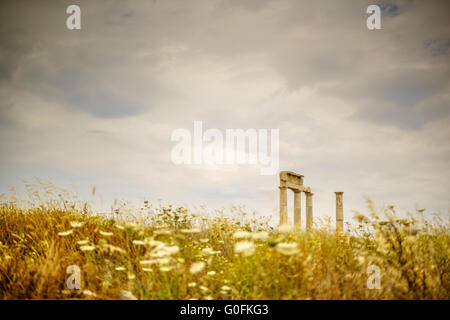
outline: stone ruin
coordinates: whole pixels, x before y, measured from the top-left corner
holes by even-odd
[[[309,186],[304,186],[304,176],[290,171],[281,171],[280,174],[280,225],[289,224],[288,218],[287,201],[287,189],[294,191],[294,226],[297,230],[301,228],[301,193],[304,192],[306,197],[306,229],[312,229],[313,225],[313,205],[312,198],[314,194]],[[343,232],[343,192],[339,191],[340,192],[335,192],[336,196],[336,232]]]

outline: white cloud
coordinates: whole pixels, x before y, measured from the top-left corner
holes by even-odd
[[[81,32],[65,30],[65,6],[51,2],[11,2],[4,2],[1,12],[0,90],[2,94],[0,128],[2,152],[0,156],[1,189],[23,178],[38,176],[63,184],[75,182],[82,186],[97,185],[104,196],[155,200],[160,197],[170,202],[190,204],[206,203],[211,207],[245,204],[265,214],[276,214],[278,205],[278,176],[261,176],[259,168],[250,166],[175,166],[170,160],[172,130],[182,127],[192,131],[193,120],[202,120],[206,128],[253,128],[280,129],[280,168],[305,174],[305,183],[315,191],[315,215],[334,215],[334,191],[343,190],[345,214],[349,218],[352,209],[361,209],[364,204],[363,195],[370,195],[378,204],[395,204],[401,208],[412,209],[417,205],[448,214],[449,202],[446,192],[449,188],[449,68],[445,42],[449,35],[448,11],[442,10],[445,2],[399,3],[399,16],[383,16],[383,31],[368,31],[365,27],[365,3],[361,2],[239,1],[137,1],[104,2],[80,1],[83,22]]]

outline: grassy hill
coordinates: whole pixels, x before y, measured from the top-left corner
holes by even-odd
[[[170,206],[153,208],[133,217],[122,214],[120,210],[108,215],[91,213],[86,204],[68,203],[59,195],[51,200],[23,202],[13,197],[0,203],[0,298],[5,299],[253,299],[450,299],[449,224],[440,220],[426,220],[419,212],[415,218],[398,219],[392,207],[377,211],[369,201],[368,215],[356,214],[356,224],[346,234],[336,234],[331,226],[323,226],[313,231],[296,231],[287,226],[274,230],[264,223],[257,221],[244,221],[224,216],[208,218]],[[70,274],[66,269],[73,264],[79,267],[81,289],[70,290],[66,284]],[[380,273],[379,290],[375,278],[377,269]]]

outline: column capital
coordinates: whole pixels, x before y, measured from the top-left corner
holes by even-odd
[[[336,191],[335,194],[337,195],[341,195],[345,192],[341,191]]]

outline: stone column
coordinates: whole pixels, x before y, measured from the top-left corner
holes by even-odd
[[[311,192],[306,192],[306,227],[307,229],[311,229],[313,226],[313,214],[312,199],[313,193]]]
[[[280,225],[287,224],[288,222],[287,202],[287,187],[279,187],[280,191]]]
[[[294,227],[298,229],[302,228],[301,227],[301,191],[299,190],[294,190]]]
[[[343,219],[344,221],[343,214],[343,192],[335,192],[336,196],[336,231],[338,232],[342,232],[344,228],[343,227]]]

